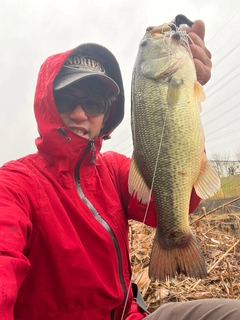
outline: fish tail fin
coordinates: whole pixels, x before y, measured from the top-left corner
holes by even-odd
[[[171,278],[175,278],[177,274],[181,273],[189,277],[199,279],[205,278],[207,274],[206,266],[202,252],[198,245],[196,240],[193,234],[191,232],[187,237],[187,242],[185,238],[184,244],[177,247],[171,248],[164,248],[159,240],[159,235],[156,233],[154,240],[150,261],[149,268],[149,278],[153,280],[164,281]]]
[[[150,194],[150,190],[147,185],[143,178],[137,165],[135,160],[134,153],[133,153],[130,164],[130,168],[128,182],[128,189],[130,194],[136,196],[138,200],[139,201],[145,204],[149,203]]]

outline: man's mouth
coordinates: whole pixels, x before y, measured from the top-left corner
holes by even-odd
[[[78,136],[82,136],[82,137],[86,136],[89,132],[84,128],[70,128],[72,132],[78,135]]]

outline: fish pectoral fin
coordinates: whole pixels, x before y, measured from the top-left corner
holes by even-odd
[[[194,85],[194,92],[199,111],[201,113],[202,110],[201,103],[202,102],[205,100],[205,94],[203,88],[203,87],[197,80]]]
[[[212,167],[209,161],[205,158],[205,162],[202,170],[195,184],[194,185],[195,190],[198,196],[202,199],[206,199],[212,196],[220,189],[221,185],[220,179],[215,171]]]
[[[181,94],[182,89],[183,81],[182,79],[175,79],[174,77],[170,77],[168,83],[169,83],[168,86],[167,99],[167,103],[170,109],[174,109],[178,102]]]
[[[194,85],[194,91],[196,98],[198,102],[203,102],[205,99],[205,94],[204,92],[203,87],[197,80]]]
[[[143,202],[141,203],[146,204],[149,202],[150,196],[150,190],[144,180],[137,165],[134,156],[134,152],[133,155],[131,159],[130,166],[128,181],[128,189],[130,194],[137,197],[138,201]]]

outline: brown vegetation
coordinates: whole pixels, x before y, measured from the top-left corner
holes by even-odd
[[[162,304],[170,302],[193,300],[211,298],[227,298],[240,299],[240,215],[234,212],[224,216],[219,214],[216,219],[217,211],[221,209],[220,207],[207,214],[202,207],[200,212],[192,218],[191,227],[198,240],[199,244],[203,251],[208,271],[208,277],[203,280],[199,280],[193,279],[180,275],[173,279],[163,282],[151,281],[148,277],[148,267],[153,239],[155,234],[155,229],[133,221],[130,224],[130,235],[131,257],[133,272],[132,280],[138,285],[146,302],[149,311],[152,312]]]

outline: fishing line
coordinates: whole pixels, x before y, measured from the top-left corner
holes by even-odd
[[[121,318],[121,320],[123,320],[124,315],[126,310],[126,307],[130,291],[131,287],[131,282],[132,278],[131,277],[130,283],[128,288],[126,297],[123,310]]]
[[[160,152],[162,144],[162,142],[164,134],[165,126],[168,113],[168,109],[167,108],[163,124],[163,126],[160,140],[159,145],[156,161],[156,163],[153,174],[152,182],[150,190],[149,197],[147,205],[145,212],[144,218],[142,223],[145,224],[146,219],[150,203],[153,187],[156,174],[158,162],[159,160]],[[143,226],[144,228],[144,225]]]
[[[158,163],[160,155],[160,152],[162,144],[165,128],[167,116],[168,116],[168,110],[167,108],[166,113],[164,119],[162,131],[159,144],[156,160],[155,168],[154,169],[152,181],[147,204],[144,216],[142,223],[142,228],[141,228],[139,233],[143,233],[143,231],[145,227],[145,223],[146,219],[150,204],[152,192],[154,184],[157,168]],[[125,313],[127,303],[131,287],[132,280],[133,276],[133,271],[132,273],[130,283],[128,288],[126,297],[122,314],[121,319],[122,320]],[[132,270],[134,270],[134,268],[136,265],[136,259],[134,259],[134,264],[133,262]],[[137,244],[137,251],[140,247],[140,241],[138,241]]]

